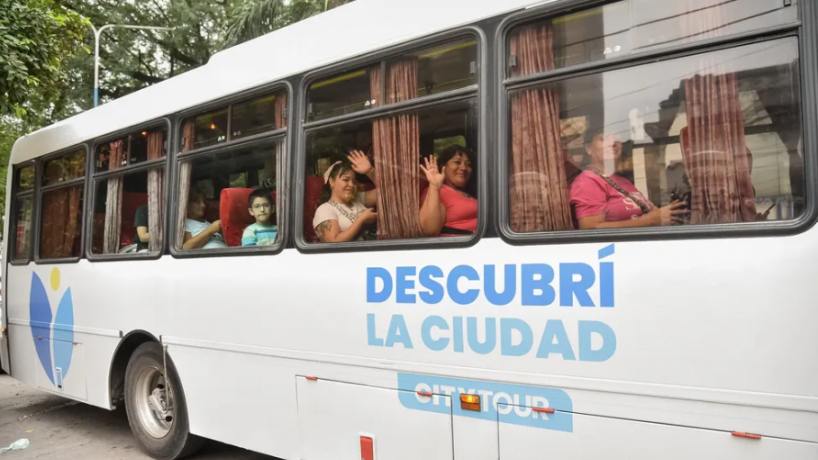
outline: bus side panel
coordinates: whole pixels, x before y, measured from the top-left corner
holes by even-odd
[[[284,458],[297,458],[298,446],[298,419],[295,391],[295,379],[296,371],[292,366],[295,361],[254,354],[219,351],[198,346],[175,345],[173,338],[164,338],[168,346],[168,352],[179,374],[187,403],[190,431],[194,434]]]

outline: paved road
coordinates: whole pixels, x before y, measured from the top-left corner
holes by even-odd
[[[71,458],[117,460],[143,460],[151,458],[141,452],[130,433],[124,408],[112,412],[69,400],[36,390],[15,380],[4,374],[0,374],[0,447],[4,447],[20,438],[28,438],[31,443],[28,449],[4,453],[1,460],[44,459],[60,459]],[[241,460],[276,460],[275,458],[240,449],[236,447],[214,442],[206,445],[200,453],[190,458],[196,460],[236,459]]]

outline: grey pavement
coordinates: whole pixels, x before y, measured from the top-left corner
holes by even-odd
[[[0,449],[20,438],[29,438],[30,446],[23,450],[0,453],[0,460],[49,459],[75,458],[117,460],[142,460],[151,458],[140,451],[130,432],[124,407],[113,412],[69,400],[37,390],[30,386],[21,383],[4,374],[0,374]],[[277,460],[274,458],[220,443],[209,442],[198,454],[188,458],[196,460],[235,459],[240,460]]]

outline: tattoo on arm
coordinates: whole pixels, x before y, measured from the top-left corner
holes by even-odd
[[[328,220],[323,222],[316,227],[316,233],[319,238],[323,238],[325,232],[330,228],[331,224],[332,223]]]

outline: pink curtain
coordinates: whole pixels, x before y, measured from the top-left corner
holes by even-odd
[[[564,230],[573,228],[568,192],[564,154],[560,134],[560,106],[558,93],[552,89],[537,88],[521,91],[511,97],[511,169],[509,202],[510,206],[510,226],[514,232],[530,232]],[[553,33],[551,27],[542,23],[521,28],[512,35],[510,42],[510,53],[517,59],[512,74],[518,76],[541,72],[554,68]]]
[[[79,255],[79,232],[81,227],[80,214],[81,210],[82,186],[78,185],[44,193],[42,199],[42,212],[43,220],[42,224],[39,254],[40,258],[65,258]]]
[[[378,205],[378,239],[414,238],[421,235],[418,218],[419,200],[419,186],[418,166],[420,162],[420,136],[419,119],[416,114],[403,114],[373,120],[372,131],[374,163],[376,174],[375,184],[379,192]],[[412,59],[396,62],[390,65],[386,81],[387,102],[394,103],[417,97],[417,61]],[[379,68],[373,68],[370,72],[370,90],[372,99],[379,102],[381,91],[381,73]]]
[[[148,182],[147,186],[148,198],[148,231],[150,235],[149,250],[152,252],[161,250],[163,239],[164,220],[162,211],[163,197],[163,183],[164,169],[159,168],[148,171]],[[160,130],[149,132],[147,139],[147,158],[149,161],[159,159],[165,157],[164,148],[165,142],[164,135],[164,131]]]
[[[698,75],[684,81],[687,127],[683,129],[680,135],[684,162],[691,188],[691,223],[717,223],[751,221],[756,219],[755,199],[751,175],[751,157],[745,141],[743,113],[740,106],[737,76],[734,72],[717,75]]]
[[[121,210],[123,187],[123,177],[120,176],[107,179],[106,209],[104,225],[103,248],[103,253],[117,253],[119,248],[121,229]],[[109,156],[108,171],[118,170],[125,160],[124,140],[117,140],[109,144]]]
[[[191,183],[191,163],[183,160],[180,164],[179,191],[179,199],[178,203],[176,224],[177,232],[177,246],[180,247],[184,236],[184,226],[187,210],[187,205]],[[182,131],[182,138],[181,153],[193,149],[195,137],[195,125],[192,119],[184,123]]]

